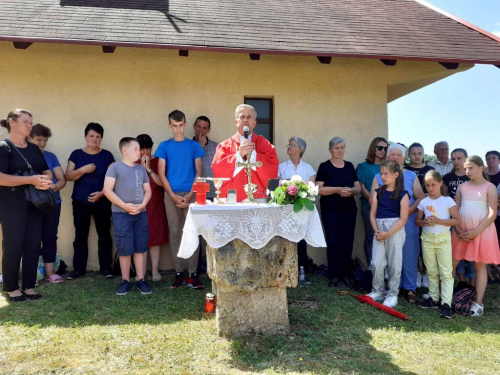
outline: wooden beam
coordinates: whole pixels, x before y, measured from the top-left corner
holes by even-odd
[[[187,50],[179,50],[179,56],[186,57],[188,57],[189,53],[189,51]]]
[[[114,53],[114,52],[116,48],[116,46],[102,46],[102,49],[103,53]]]
[[[13,42],[14,48],[16,49],[20,49],[24,50],[28,48],[28,47],[32,45],[32,42]]]
[[[380,60],[384,65],[389,66],[395,66],[397,62],[397,60],[383,59]]]
[[[330,64],[332,60],[332,57],[330,56],[317,56],[317,59],[321,62],[319,63],[326,64]]]
[[[253,53],[249,54],[251,60],[260,60],[260,54],[251,54]]]
[[[449,70],[454,70],[458,68],[459,67],[459,63],[440,62],[439,62],[442,66]]]

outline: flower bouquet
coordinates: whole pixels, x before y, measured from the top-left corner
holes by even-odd
[[[293,204],[294,206],[294,212],[299,212],[304,207],[311,211],[314,210],[314,202],[319,192],[319,187],[310,181],[306,183],[299,175],[295,175],[289,180],[281,180],[279,186],[272,192],[270,192],[272,198],[270,202],[278,205]]]

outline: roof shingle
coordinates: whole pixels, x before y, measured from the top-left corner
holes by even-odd
[[[93,44],[145,44],[161,47],[182,47],[186,49],[210,49],[254,51],[258,53],[282,53],[407,59],[489,63],[500,64],[500,42],[466,26],[413,0],[285,0],[279,1],[257,0],[27,0],[14,1],[0,0],[0,40],[35,41],[68,41]]]

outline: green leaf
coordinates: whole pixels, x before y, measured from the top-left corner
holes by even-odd
[[[314,209],[314,205],[312,201],[306,198],[301,198],[301,202],[308,210],[313,211]]]
[[[303,205],[300,200],[298,200],[294,202],[294,212],[297,213],[303,208]]]

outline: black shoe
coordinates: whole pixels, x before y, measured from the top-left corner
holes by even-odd
[[[23,294],[19,296],[11,296],[7,293],[6,292],[7,300],[10,302],[21,302],[26,301],[25,295]]]
[[[350,279],[346,277],[342,279],[343,284],[348,288],[352,289],[354,288],[354,284],[351,279]]]
[[[451,307],[447,304],[443,304],[441,308],[440,315],[443,318],[451,319],[452,318],[452,314]]]
[[[429,297],[429,298],[423,301],[418,303],[417,306],[424,309],[438,309],[439,306],[438,305],[433,299]]]
[[[177,289],[182,287],[186,279],[186,278],[182,272],[180,272],[176,274],[176,278],[172,285],[171,286],[172,289]]]
[[[193,275],[192,273],[188,279],[188,287],[195,289],[204,289],[204,288],[203,284],[199,281],[198,276],[195,272]]]
[[[68,280],[73,280],[78,278],[82,276],[84,274],[77,270],[73,270],[67,277]]]
[[[144,280],[146,279],[142,279],[137,281],[136,286],[143,295],[147,295],[152,293],[152,290],[148,283]]]
[[[330,287],[335,286],[333,287],[337,287],[339,283],[339,279],[337,278],[332,278],[329,283],[328,286]]]
[[[124,280],[122,280],[116,292],[117,295],[122,296],[126,295],[131,289],[132,288],[132,284],[128,281]]]
[[[23,293],[26,299],[31,300],[37,300],[43,297],[41,296],[43,295],[37,294],[39,293],[35,294],[29,294]]]
[[[102,273],[105,278],[110,279],[114,278],[114,274],[113,271],[108,269],[109,270],[104,270]]]

